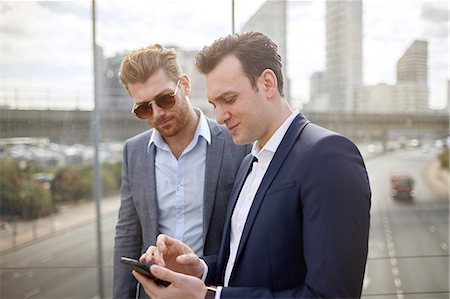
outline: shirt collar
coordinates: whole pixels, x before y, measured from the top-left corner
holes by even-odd
[[[203,137],[209,145],[211,142],[211,134],[207,120],[205,116],[201,110],[195,107],[194,110],[199,117],[199,121],[194,135],[193,139],[198,141],[199,137]],[[161,149],[165,150],[170,151],[169,146],[165,142],[161,134],[157,130],[153,130],[147,146],[147,152],[150,152],[150,148],[152,144]]]
[[[260,146],[259,148],[258,141],[254,142],[251,152],[253,156],[254,156],[260,160],[261,156],[262,153],[266,151],[273,153],[275,153],[289,127],[292,123],[295,117],[299,114],[299,110],[294,110],[291,114],[275,132],[261,150]]]

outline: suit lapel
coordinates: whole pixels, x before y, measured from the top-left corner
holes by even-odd
[[[227,213],[225,218],[224,229],[223,235],[221,243],[220,254],[218,260],[217,269],[219,269],[216,274],[217,275],[216,280],[223,283],[223,274],[225,270],[226,263],[228,259],[230,242],[231,218],[239,195],[244,183],[247,176],[248,171],[252,163],[253,156],[249,153],[244,159],[238,172],[236,178],[232,192],[230,195],[230,197],[227,209]]]
[[[235,265],[239,263],[239,257],[246,243],[254,222],[267,191],[280,169],[291,150],[295,142],[296,142],[305,126],[310,122],[300,113],[299,115],[295,117],[282,140],[263,178],[256,194],[248,215],[238,249],[235,262]]]
[[[220,135],[220,131],[214,124],[214,123],[208,120],[209,125],[211,133],[211,143],[207,147],[206,159],[205,174],[204,189],[203,222],[203,239],[205,243],[210,221],[214,204],[218,181],[220,168],[221,170],[222,159],[217,158],[223,156],[224,144],[224,139]],[[209,200],[213,199],[214,201]]]
[[[145,198],[143,198],[145,207],[147,205],[147,215],[143,215],[142,219],[148,219],[145,221],[150,221],[149,226],[151,229],[150,233],[156,238],[159,232],[157,218],[158,220],[158,207],[156,189],[155,162],[156,147],[153,143],[150,147],[149,152],[147,152],[147,148],[145,148],[144,153],[144,157],[143,161],[141,165],[142,169],[142,175],[141,179],[143,180]],[[147,143],[145,146],[147,147]]]

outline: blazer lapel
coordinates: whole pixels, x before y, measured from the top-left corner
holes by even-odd
[[[151,228],[150,233],[153,234],[155,239],[159,233],[158,224],[158,207],[156,189],[155,162],[156,147],[153,143],[150,147],[149,152],[147,152],[147,148],[145,148],[144,153],[144,158],[141,165],[142,169],[142,176],[141,178],[144,182],[144,190],[145,198],[141,199],[144,200],[144,204],[147,208],[147,215],[143,215],[141,219],[145,219],[150,222],[148,228]]]
[[[231,222],[232,214],[234,210],[238,197],[241,191],[251,165],[253,156],[249,153],[244,159],[238,172],[236,178],[232,192],[230,195],[230,197],[227,209],[227,213],[225,218],[224,229],[218,261],[217,267],[216,280],[223,283],[223,276],[225,269],[226,263],[228,259],[229,254],[230,238]]]
[[[208,199],[215,199],[219,175],[219,170],[221,169],[222,159],[217,158],[223,156],[224,144],[224,139],[220,135],[220,130],[217,130],[217,128],[212,122],[208,120],[209,125],[211,133],[211,143],[207,147],[205,172],[204,193],[203,218],[203,239],[205,242],[214,205],[214,202]]]
[[[235,266],[239,261],[239,257],[246,243],[254,222],[267,191],[289,153],[295,142],[296,142],[305,126],[310,122],[300,113],[300,114],[295,117],[282,140],[265,174],[256,194],[248,215],[238,249],[235,262]]]

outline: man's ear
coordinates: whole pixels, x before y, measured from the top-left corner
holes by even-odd
[[[180,84],[182,87],[185,94],[185,95],[189,95],[191,90],[191,83],[190,78],[187,74],[183,74],[180,78]]]
[[[277,91],[277,79],[275,73],[270,69],[265,69],[261,74],[260,78],[261,78],[263,85],[264,91],[268,99],[269,98],[273,98],[275,95]]]

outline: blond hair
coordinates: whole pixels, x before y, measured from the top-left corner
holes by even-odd
[[[128,84],[140,83],[144,82],[160,69],[163,69],[168,76],[175,81],[180,77],[182,73],[181,68],[177,60],[177,53],[175,49],[165,47],[159,44],[155,44],[142,48],[136,49],[128,53],[123,59],[121,63],[118,76],[120,82],[124,88],[128,89]]]

